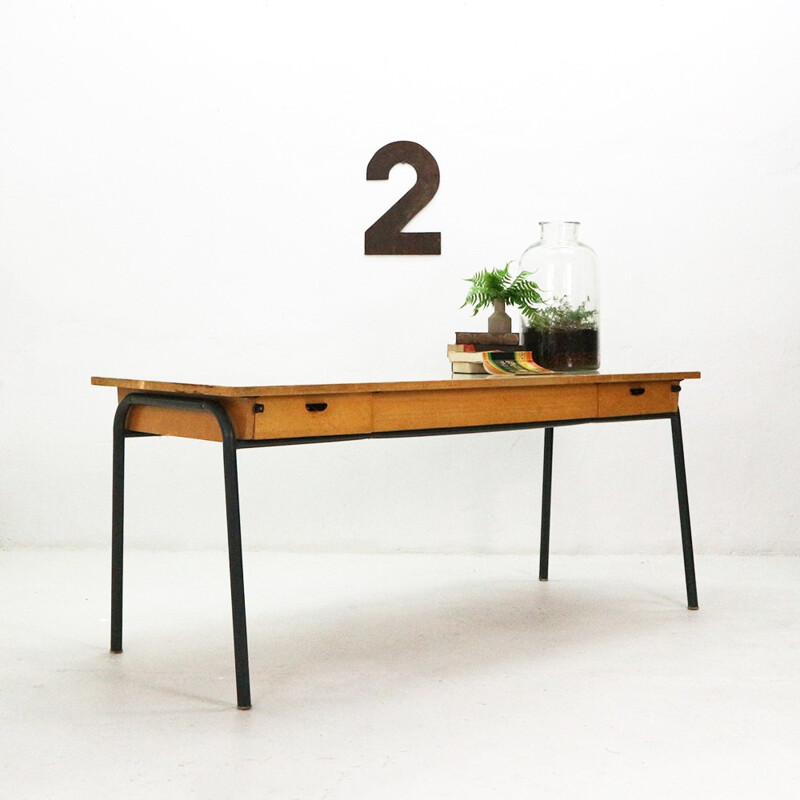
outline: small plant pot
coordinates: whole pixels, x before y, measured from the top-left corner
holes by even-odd
[[[488,332],[493,334],[512,333],[512,321],[510,316],[506,313],[504,300],[494,300],[493,303],[494,312],[488,317]]]

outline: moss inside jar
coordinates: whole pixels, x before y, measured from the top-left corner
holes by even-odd
[[[599,366],[599,335],[596,310],[587,307],[586,300],[574,307],[567,299],[562,298],[552,304],[541,309],[534,315],[523,318],[522,335],[524,348],[531,351],[534,361],[547,369],[563,371],[597,370]]]

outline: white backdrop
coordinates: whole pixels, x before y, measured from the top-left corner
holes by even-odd
[[[800,10],[795,2],[475,2],[408,3],[133,2],[7,0],[0,7],[0,404],[2,437],[0,539],[3,545],[96,545],[109,539],[112,390],[89,387],[91,374],[203,382],[291,383],[445,377],[452,331],[484,327],[459,308],[468,274],[516,258],[537,237],[540,219],[576,219],[601,260],[603,366],[620,370],[700,369],[705,377],[685,384],[681,398],[697,551],[800,553],[797,400],[800,389],[800,47]],[[542,437],[540,431],[421,440],[353,443],[243,452],[240,459],[246,546],[304,550],[535,551]],[[668,422],[556,430],[553,549],[557,552],[677,552],[679,540]],[[128,541],[167,548],[224,546],[221,455],[216,445],[176,440],[140,440],[129,444]],[[433,153],[441,167],[441,190],[409,229],[442,231],[440,257],[365,257],[362,232],[413,182],[413,170],[398,165],[387,182],[366,182],[365,166],[378,147],[400,138],[418,141]]]

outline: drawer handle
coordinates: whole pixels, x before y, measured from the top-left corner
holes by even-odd
[[[327,403],[322,402],[320,403],[305,403],[306,410],[310,412],[321,412],[327,409],[328,405]]]
[[[645,392],[645,388],[639,387],[635,387],[637,388],[630,388],[630,394],[634,396],[639,396],[644,394]]]

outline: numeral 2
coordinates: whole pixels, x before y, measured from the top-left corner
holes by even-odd
[[[408,192],[404,195],[365,231],[365,255],[441,255],[441,232],[406,232],[402,230],[414,216],[426,206],[437,192],[440,176],[438,165],[432,154],[418,143],[407,141],[396,141],[382,147],[373,156],[368,164],[366,174],[367,180],[386,180],[395,164],[404,163],[411,165],[416,170],[417,180]]]

